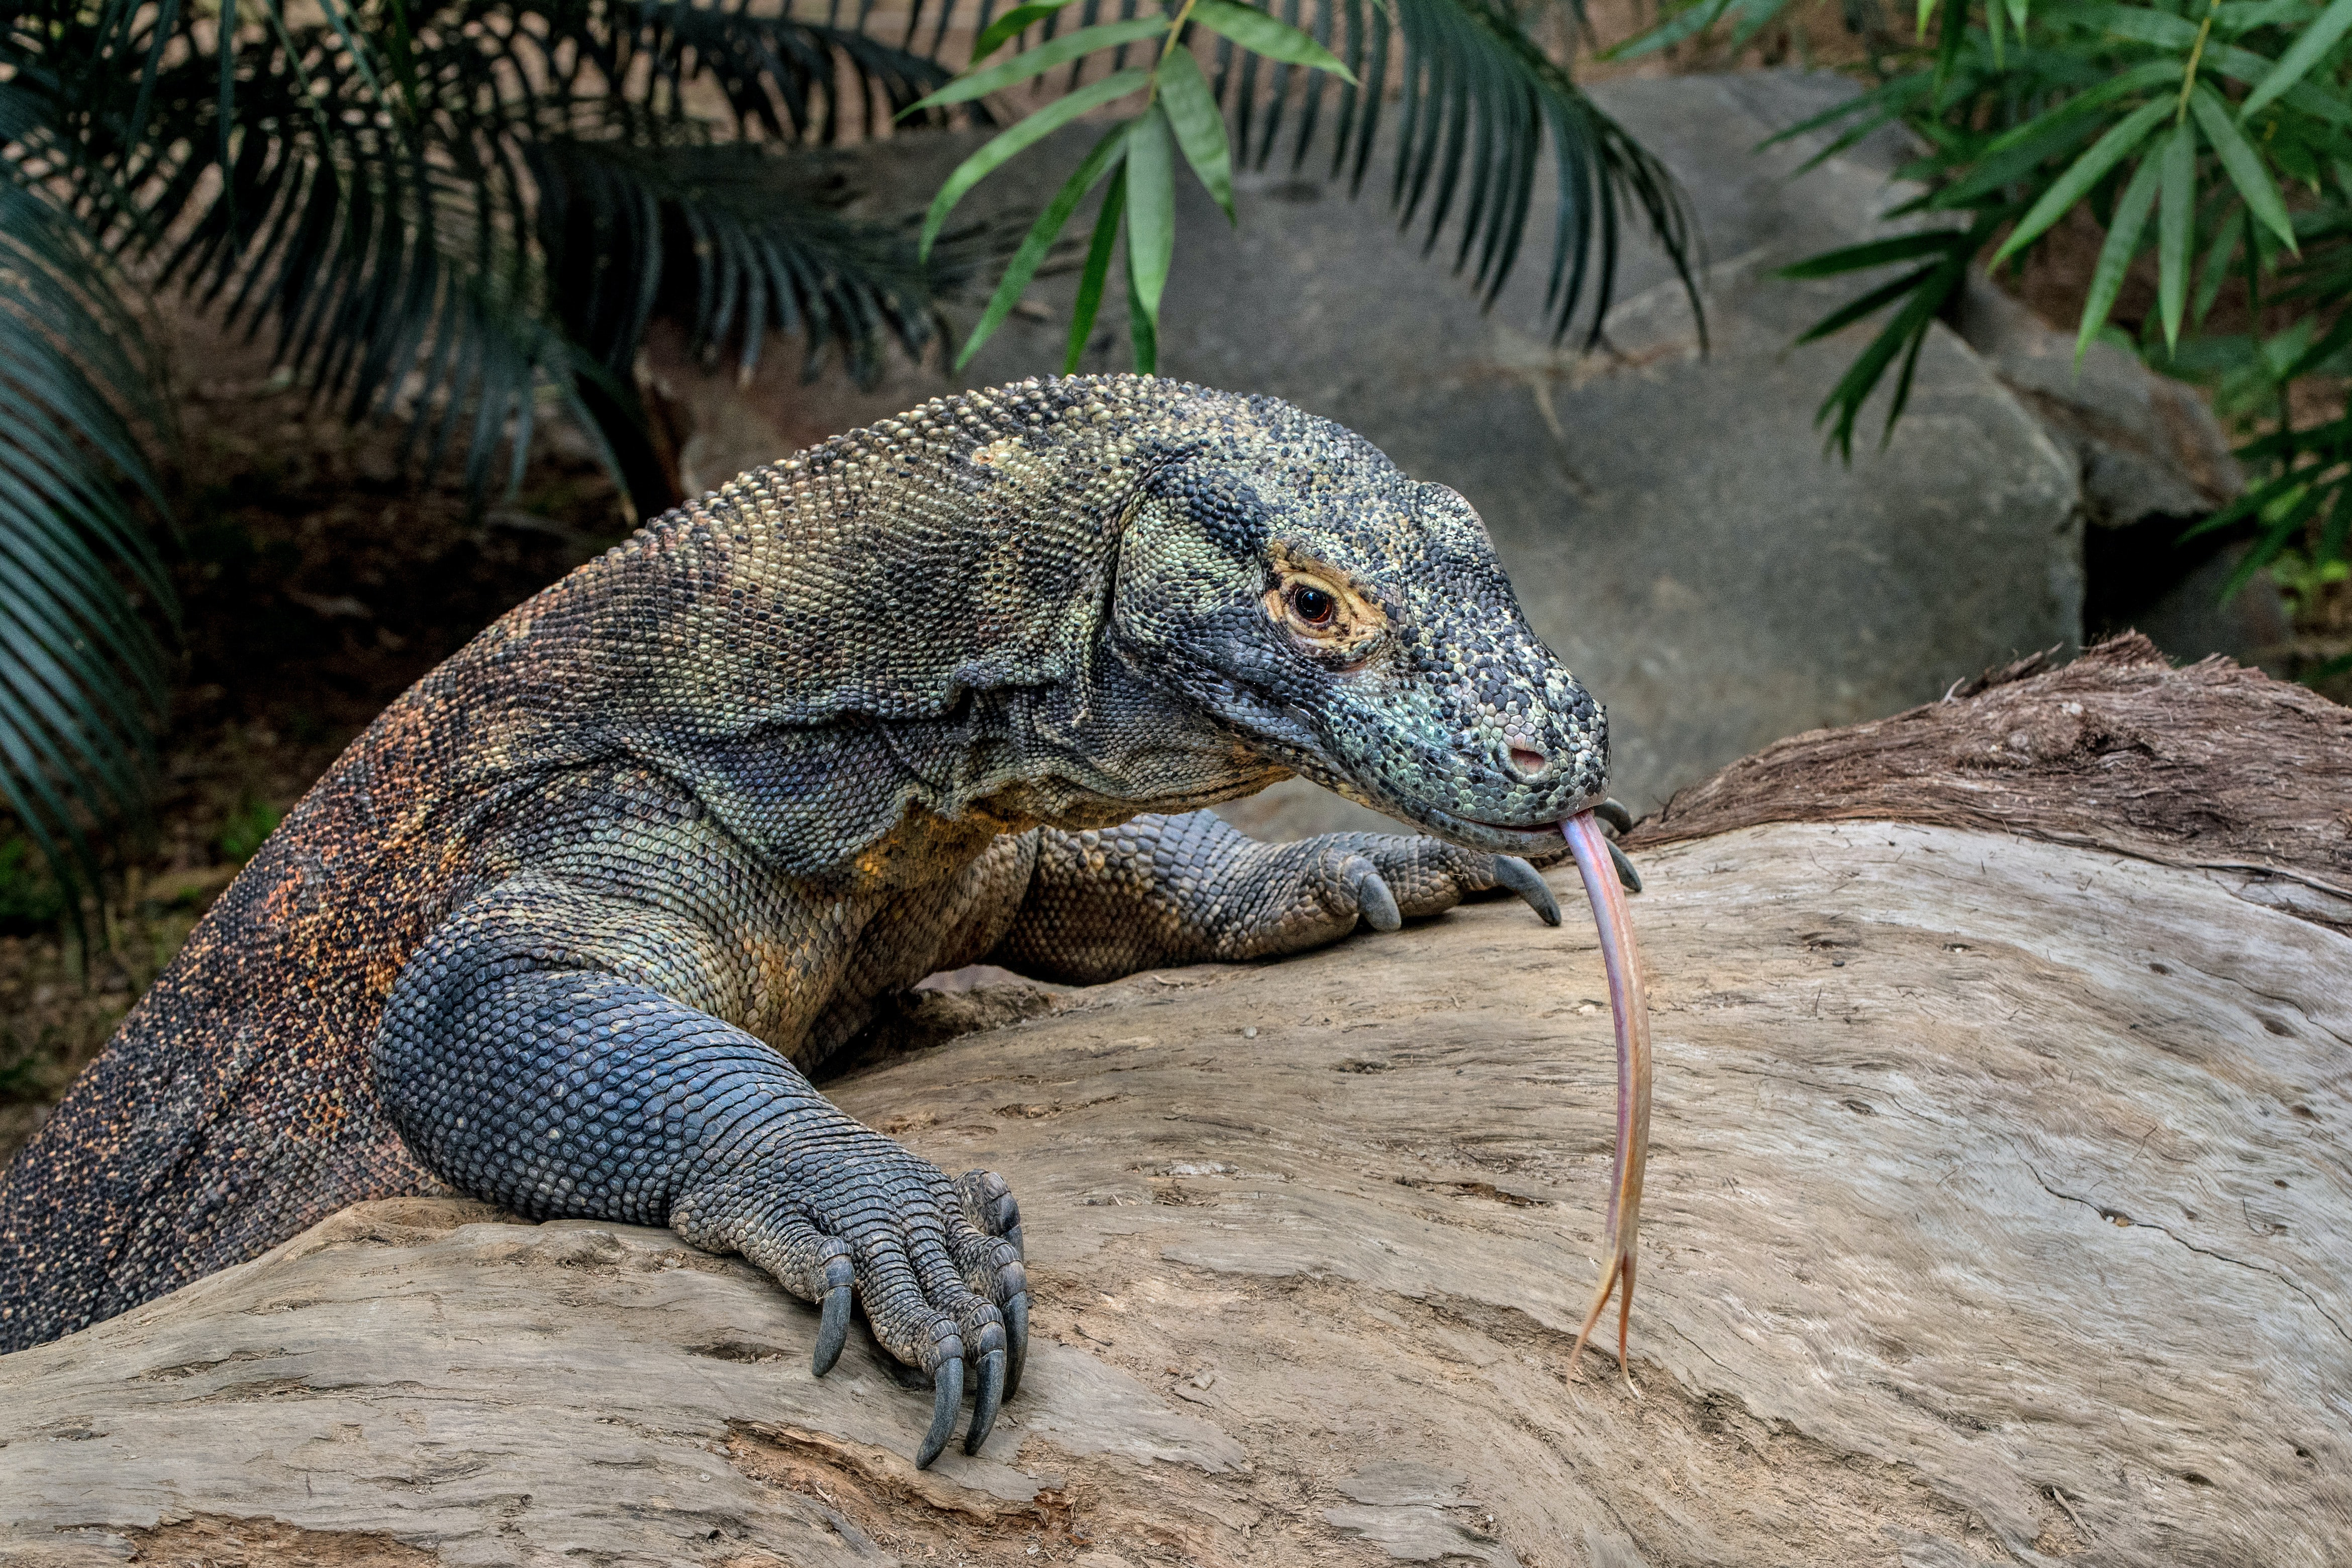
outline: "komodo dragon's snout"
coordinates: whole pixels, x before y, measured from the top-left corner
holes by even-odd
[[[985,1171],[957,1178],[833,1107],[806,1076],[924,975],[985,961],[1050,980],[1093,983],[1160,965],[1266,959],[1507,889],[1557,923],[1557,900],[1521,855],[1557,856],[1554,825],[1593,805],[1607,772],[1601,712],[1527,626],[1475,512],[1453,491],[1409,479],[1360,437],[1276,401],[1128,376],[1039,381],[945,398],[759,468],[664,517],[501,618],[392,705],[286,817],[0,1182],[0,1352],[63,1335],[260,1252],[355,1200],[452,1188],[525,1214],[668,1225],[698,1247],[742,1255],[820,1312],[811,1349],[820,1374],[840,1355],[855,1313],[934,1390],[919,1465],[940,1453],[970,1394],[971,1450],[1020,1384],[1029,1329],[1024,1226],[1008,1183]],[[1295,771],[1430,830],[1256,844],[1198,808],[1260,787]]]
[[[1602,797],[1608,771],[1606,721],[1599,706],[1528,625],[1475,510],[1454,489],[1409,479],[1351,431],[1286,408],[1268,428],[1176,458],[1152,473],[1122,545],[1112,629],[1140,663],[1183,689],[1259,754],[1360,803],[1412,822],[1455,845],[1555,859],[1562,852],[1558,824]]]

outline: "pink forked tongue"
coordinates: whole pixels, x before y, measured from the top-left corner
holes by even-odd
[[[1613,1292],[1622,1285],[1619,1321],[1619,1362],[1630,1390],[1632,1386],[1626,1342],[1635,1279],[1635,1251],[1650,1114],[1652,1068],[1646,999],[1625,897],[1606,841],[1591,810],[1586,810],[1560,824],[1574,856],[1596,921],[1606,973],[1618,1065],[1617,1133],[1613,1180],[1600,1282],[1569,1361],[1570,1373]]]

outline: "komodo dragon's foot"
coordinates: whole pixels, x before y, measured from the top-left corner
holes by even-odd
[[[1397,931],[1405,919],[1435,916],[1470,897],[1496,893],[1515,896],[1526,902],[1545,923],[1557,926],[1561,919],[1558,900],[1533,864],[1518,858],[1462,848],[1425,837],[1347,833],[1324,835],[1278,847],[1295,856],[1297,889],[1275,919],[1325,941],[1329,938],[1319,928],[1336,920],[1343,930],[1357,918],[1377,931]]]
[[[690,1191],[672,1211],[672,1224],[688,1242],[712,1251],[740,1253],[793,1295],[823,1309],[813,1368],[820,1377],[831,1370],[845,1344],[854,1303],[862,1307],[876,1340],[892,1357],[928,1378],[934,1392],[933,1415],[915,1463],[926,1468],[946,1447],[968,1385],[974,1398],[964,1451],[975,1454],[990,1434],[1001,1403],[1019,1387],[1028,1342],[1028,1302],[1018,1206],[1003,1177],[974,1170],[956,1181],[894,1142],[834,1111],[822,1128],[801,1124],[784,1137],[730,1152],[728,1173],[708,1190]]]
[[[1631,859],[1615,841],[1633,831],[1634,820],[1630,811],[1621,803],[1612,798],[1605,800],[1594,809],[1594,816],[1611,830],[1605,843],[1620,883],[1628,892],[1637,894],[1643,891],[1643,882]]]

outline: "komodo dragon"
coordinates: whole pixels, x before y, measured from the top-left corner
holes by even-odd
[[[530,1215],[670,1226],[696,1247],[742,1256],[822,1311],[814,1364],[823,1373],[842,1349],[854,1298],[888,1353],[931,1378],[935,1415],[919,1462],[940,1451],[971,1382],[974,1450],[1022,1373],[1028,1308],[1016,1203],[993,1173],[950,1177],[832,1107],[805,1077],[870,1019],[877,1001],[937,971],[984,961],[1051,980],[1096,983],[1156,965],[1286,954],[1505,885],[1557,921],[1552,896],[1520,856],[1559,857],[1562,819],[1600,801],[1607,757],[1602,711],[1527,626],[1475,510],[1451,489],[1410,479],[1361,437],[1284,404],[1142,376],[1039,380],[940,400],[745,476],[651,525],[503,616],[383,712],[282,823],[0,1181],[0,1351],[50,1340],[248,1258],[356,1200],[453,1189]],[[1426,827],[1435,837],[1349,835],[1261,846],[1199,809],[1296,773]]]

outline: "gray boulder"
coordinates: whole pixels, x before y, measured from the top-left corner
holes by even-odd
[[[2079,466],[2085,510],[2085,629],[2093,636],[2136,628],[2184,661],[2221,652],[2243,663],[2276,666],[2289,643],[2290,626],[2276,586],[2264,573],[2227,601],[2220,597],[2242,556],[2243,547],[2214,538],[2182,542],[2181,532],[2238,495],[2245,483],[2228,437],[2201,396],[2108,343],[2096,342],[2077,360],[2073,334],[2053,330],[2021,302],[1978,279],[1964,296],[1957,330]]]

